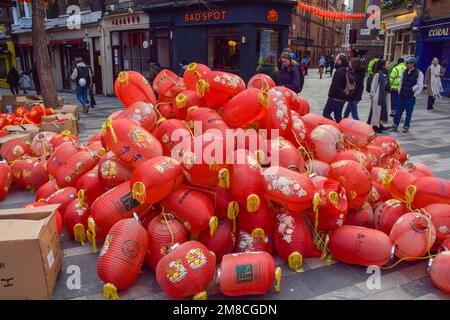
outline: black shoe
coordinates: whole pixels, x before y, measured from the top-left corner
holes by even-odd
[[[428,110],[434,110],[434,108],[433,107],[429,107],[429,108],[426,109]]]
[[[373,126],[373,129],[375,133],[382,133],[383,131],[377,126]]]
[[[379,127],[381,131],[386,131],[391,129],[393,127],[389,126],[385,127],[382,125],[379,126]]]
[[[409,128],[404,128],[402,132],[404,133],[408,133],[409,132]]]
[[[390,117],[395,117],[395,113],[391,112],[390,115]]]

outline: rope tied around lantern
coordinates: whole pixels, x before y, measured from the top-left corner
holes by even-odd
[[[405,192],[405,197],[407,209],[410,211],[412,211],[412,204],[417,191],[416,186],[412,185],[408,185]]]
[[[114,143],[118,143],[118,139],[114,129],[112,125],[112,119],[109,118],[103,123],[102,128],[102,135],[106,135],[108,129],[110,130],[112,138]]]
[[[164,208],[162,205],[162,211],[160,215],[162,216],[164,220],[169,232],[171,236],[171,242],[170,246],[171,248],[174,244],[174,235],[172,230],[167,219],[166,212],[165,213]]]

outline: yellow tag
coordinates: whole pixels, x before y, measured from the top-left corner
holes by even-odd
[[[300,253],[296,251],[291,253],[288,258],[288,263],[290,268],[297,272],[304,272],[303,268],[302,267],[303,262],[303,258],[301,254]]]
[[[217,229],[218,225],[218,218],[215,216],[214,216],[210,219],[209,223],[210,231],[210,236],[212,237]]]
[[[260,199],[256,194],[252,194],[247,197],[247,211],[250,212],[254,212],[258,210],[260,206]]]
[[[117,292],[117,288],[112,284],[111,283],[107,283],[106,285],[105,283],[103,290],[103,294],[106,299],[110,299],[115,300],[119,299],[119,296]]]

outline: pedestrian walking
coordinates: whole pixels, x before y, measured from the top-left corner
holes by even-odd
[[[304,75],[308,75],[308,70],[309,60],[307,56],[306,55],[302,58],[301,63],[301,67],[304,73]]]
[[[390,116],[393,117],[398,104],[398,96],[399,96],[398,92],[399,88],[400,80],[406,67],[404,58],[399,58],[396,65],[391,69],[390,74],[389,80],[391,89],[390,97],[391,101],[391,111]]]
[[[336,71],[333,77],[331,85],[329,91],[328,95],[328,99],[324,108],[323,112],[323,116],[329,119],[337,121],[335,122],[339,123],[342,119],[342,112],[345,102],[350,100],[350,97],[344,92],[346,88],[347,80],[347,70],[348,62],[347,57],[343,54],[338,54],[335,59],[334,64],[336,67]],[[332,112],[334,115],[334,119],[331,117]]]
[[[425,82],[427,89],[428,97],[427,110],[432,110],[435,101],[437,97],[441,97],[440,93],[444,91],[443,89],[441,80],[444,76],[445,72],[443,67],[439,64],[439,60],[436,56],[432,61],[432,63],[427,69],[425,77]]]
[[[12,66],[9,71],[8,75],[7,76],[7,83],[9,84],[12,94],[15,95],[19,94],[19,78],[20,80],[19,74],[17,70],[14,66]]]
[[[388,75],[389,72],[387,68],[387,64],[386,60],[382,59],[378,60],[373,69],[375,73],[372,81],[370,90],[371,106],[368,123],[373,126],[373,130],[377,133],[381,133],[386,130],[391,128],[384,127],[384,122],[388,120],[387,113],[387,105],[389,98],[390,89],[390,85]]]
[[[266,74],[267,75],[274,81],[277,86],[281,85],[280,71],[277,66],[276,56],[274,55],[269,55],[264,57],[261,65],[259,65],[256,71],[258,73]]]
[[[416,98],[423,90],[423,86],[424,76],[422,72],[415,67],[417,62],[415,58],[411,57],[406,60],[406,66],[407,68],[403,74],[399,86],[399,98],[397,107],[394,118],[394,123],[392,129],[394,131],[398,131],[398,127],[404,111],[406,110],[406,116],[403,133],[409,132],[410,124],[413,112],[415,106]]]
[[[323,74],[325,69],[326,61],[326,60],[324,56],[321,56],[319,63],[319,69],[320,79],[323,79]]]
[[[299,64],[294,60],[292,60],[291,55],[287,52],[281,53],[281,73],[280,78],[282,86],[286,87],[292,90],[297,93],[301,92],[303,88],[304,81],[304,77],[300,69]]]
[[[42,94],[41,93],[39,79],[37,68],[37,66],[35,62],[33,62],[33,65],[31,71],[33,81],[37,96],[38,95]]]
[[[349,69],[355,80],[356,87],[347,104],[346,109],[344,113],[344,118],[348,118],[351,112],[352,119],[359,120],[358,110],[357,109],[358,103],[361,101],[364,88],[365,68],[360,58],[353,58],[349,64]]]
[[[96,104],[94,93],[95,75],[91,67],[92,66],[88,66],[91,76],[91,81],[89,87],[89,104],[91,108],[95,108]]]
[[[27,73],[23,71],[22,71],[20,76],[19,83],[20,87],[25,95],[28,94],[28,90],[30,90],[31,86],[31,80]]]
[[[92,77],[91,72],[88,66],[83,62],[83,58],[79,57],[75,59],[76,66],[72,72],[71,79],[76,82],[76,93],[77,99],[83,108],[83,113],[89,113],[89,103],[87,97],[87,91],[92,81]]]

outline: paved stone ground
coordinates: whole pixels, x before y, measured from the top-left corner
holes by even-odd
[[[306,272],[296,273],[288,268],[286,264],[276,258],[278,264],[284,268],[281,285],[281,292],[277,294],[272,290],[266,295],[242,298],[247,299],[377,299],[416,299],[421,300],[450,299],[450,295],[446,295],[433,286],[426,272],[426,262],[405,262],[393,269],[382,271],[381,284],[380,289],[369,289],[366,284],[370,274],[366,273],[366,268],[340,263],[327,265],[320,259],[305,259],[304,268]],[[431,112],[426,110],[426,95],[422,94],[417,100],[410,134],[391,133],[412,156],[412,161],[423,162],[430,166],[439,177],[450,179],[450,141],[448,137],[450,133],[450,99],[444,98],[436,102],[435,110]],[[96,272],[97,253],[92,253],[90,246],[80,246],[70,240],[65,232],[62,238],[63,256],[63,265],[54,294],[52,299],[102,299],[102,283]],[[84,142],[90,134],[97,133],[105,118],[114,111],[121,108],[120,102],[115,98],[96,96],[98,107],[91,110],[88,116],[81,114],[81,132],[80,137]],[[131,288],[120,293],[121,299],[168,299],[156,283],[154,272],[145,266],[141,275]],[[326,101],[330,80],[328,76],[323,80],[319,79],[317,70],[311,70],[305,81],[305,85],[302,95],[308,99],[311,104],[313,112],[320,113]],[[0,204],[0,208],[18,207],[32,201],[33,196],[30,192],[13,192]],[[69,275],[65,272],[70,265],[78,265],[81,270],[81,290],[69,290],[65,284]],[[363,101],[359,105],[360,119],[367,119],[369,108],[368,93],[364,93]],[[215,290],[214,282],[208,288],[210,299],[228,299]],[[75,95],[62,93],[66,102],[75,103]],[[0,90],[0,93],[7,94],[6,90]]]

